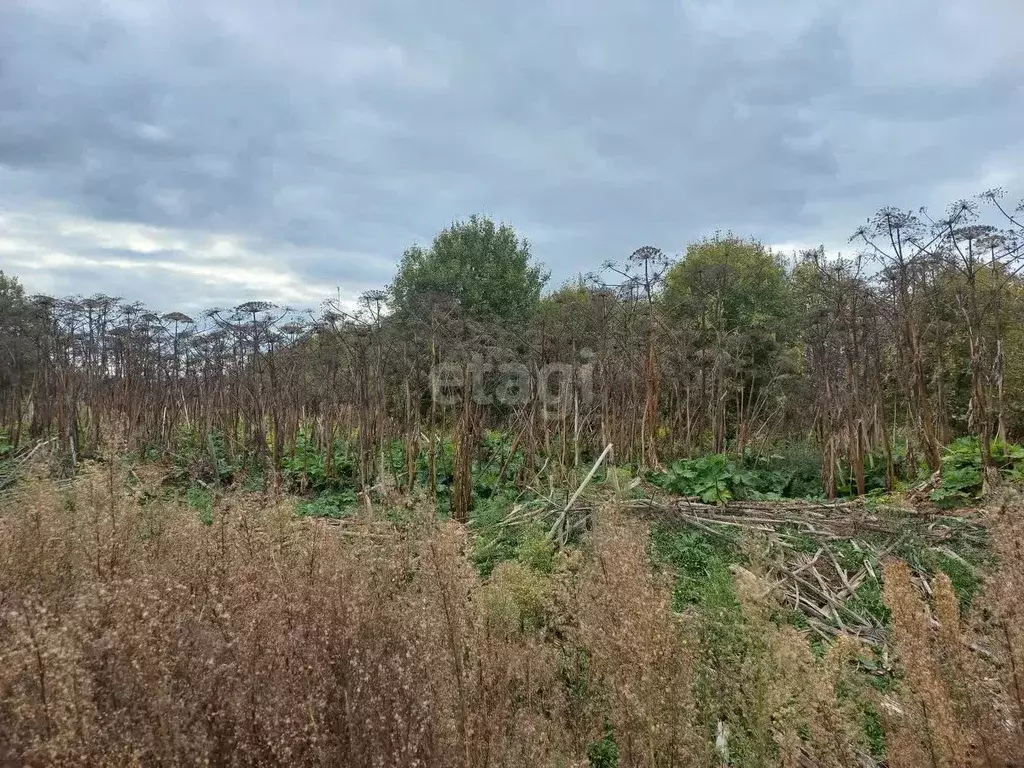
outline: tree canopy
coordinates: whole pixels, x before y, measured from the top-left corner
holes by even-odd
[[[695,318],[703,327],[727,332],[739,330],[760,330],[766,332],[782,332],[789,309],[788,289],[784,265],[759,242],[727,234],[705,239],[689,246],[683,259],[672,267],[666,277],[666,303],[671,314],[678,316],[686,315]]]
[[[414,245],[405,252],[391,289],[394,308],[400,312],[417,312],[439,301],[450,301],[470,317],[480,320],[520,321],[529,318],[535,311],[549,274],[532,262],[529,245],[525,239],[520,239],[512,227],[506,224],[497,225],[489,218],[473,215],[466,221],[457,222],[437,235],[429,249]]]

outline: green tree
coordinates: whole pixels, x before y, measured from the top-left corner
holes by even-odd
[[[790,349],[793,336],[792,294],[783,263],[760,243],[727,233],[689,245],[684,259],[671,267],[666,276],[663,303],[665,314],[675,322],[677,332],[685,336],[696,353],[693,363],[698,372],[698,387],[702,402],[709,404],[714,450],[723,451],[727,441],[727,421],[734,421],[737,447],[742,452],[750,425],[763,417],[769,406],[770,384],[777,382],[791,369]]]
[[[438,301],[450,301],[472,318],[479,320],[521,321],[530,317],[536,309],[542,289],[548,278],[548,273],[532,262],[528,243],[507,224],[497,226],[488,218],[474,215],[467,221],[457,222],[437,235],[429,249],[414,246],[406,251],[391,289],[394,306],[400,312],[421,312]]]
[[[24,294],[24,290],[16,277],[6,275],[0,270],[0,388],[7,392],[17,386],[21,377],[29,371],[34,313]]]
[[[791,305],[785,270],[780,260],[757,241],[747,240],[729,234],[704,240],[688,247],[685,258],[670,270],[666,279],[666,301],[670,313],[693,318],[699,327],[727,332],[737,331],[784,335]]]

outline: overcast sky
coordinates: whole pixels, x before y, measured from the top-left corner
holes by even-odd
[[[881,205],[934,208],[997,185],[1024,196],[1024,3],[1020,0],[630,0],[519,0],[512,2],[381,0],[0,0],[0,269],[15,273],[32,292],[119,295],[167,311],[264,299],[299,306],[388,284],[404,248],[477,211],[513,224],[553,272],[553,284],[649,243],[676,254],[695,238],[722,228],[778,245],[843,245],[850,232]]]

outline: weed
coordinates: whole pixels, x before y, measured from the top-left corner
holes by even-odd
[[[889,624],[891,619],[890,611],[886,605],[883,596],[882,586],[877,579],[868,578],[859,586],[853,596],[847,601],[847,607],[860,615],[871,618],[880,625],[885,626]]]
[[[652,474],[651,480],[669,492],[698,497],[705,503],[724,503],[734,499],[774,500],[783,498],[818,497],[822,495],[820,480],[820,456],[816,463],[807,461],[790,466],[782,454],[756,455],[749,452],[742,460],[725,454],[710,454],[694,459],[677,460],[665,472]]]
[[[174,464],[174,468],[169,478],[171,482],[180,485],[192,485],[198,483],[209,485],[228,485],[240,467],[234,463],[229,455],[225,438],[219,430],[212,429],[206,432],[187,431],[178,435],[174,448],[171,453]]]
[[[590,768],[617,768],[620,764],[620,751],[612,729],[608,726],[604,736],[599,740],[592,743],[587,750],[587,756]]]
[[[300,501],[297,506],[298,514],[309,517],[319,517],[333,519],[340,519],[356,513],[358,509],[358,498],[355,492],[350,490],[336,491],[324,493],[312,500]]]
[[[556,549],[548,533],[547,526],[539,520],[506,525],[505,519],[514,505],[514,497],[503,494],[478,501],[471,515],[470,527],[473,532],[473,560],[482,576],[487,578],[502,562],[515,561],[541,573],[552,573],[556,564]]]
[[[197,512],[200,520],[204,525],[208,526],[212,525],[214,520],[213,509],[214,496],[211,490],[194,484],[187,489],[187,502],[190,507]]]
[[[688,496],[696,496],[706,503],[724,503],[743,493],[749,483],[750,475],[742,471],[725,454],[711,454],[696,459],[678,460],[663,475],[656,475],[652,478],[668,491]]]
[[[954,553],[935,549],[930,549],[925,552],[924,563],[929,572],[934,574],[943,573],[949,578],[962,610],[966,611],[970,608],[974,599],[981,589],[983,582],[980,574],[977,568],[963,558]]]
[[[862,704],[861,726],[866,738],[871,756],[877,760],[883,759],[886,752],[886,736],[882,716],[874,703],[868,701]]]
[[[968,504],[978,499],[983,487],[982,463],[978,441],[976,437],[961,437],[945,448],[942,460],[942,485],[931,492],[931,500],[942,508],[951,508]],[[994,440],[991,445],[992,460],[1002,476],[1012,480],[1024,478],[1024,446]]]
[[[686,606],[703,602],[708,592],[731,580],[728,565],[737,560],[736,543],[731,534],[725,534],[720,539],[677,524],[662,524],[656,526],[652,533],[654,557],[658,562],[672,566],[676,575],[674,598],[676,610],[683,610]]]
[[[348,455],[344,441],[336,438],[331,445],[331,463],[326,453],[320,449],[309,433],[301,430],[297,436],[292,450],[282,458],[282,473],[286,488],[291,492],[303,494],[336,493],[354,489],[355,467]]]

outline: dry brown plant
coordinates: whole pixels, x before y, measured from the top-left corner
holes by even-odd
[[[647,552],[648,536],[645,528],[619,520],[609,514],[602,521],[593,541],[593,562],[582,576],[579,612],[580,637],[589,650],[592,671],[607,702],[607,716],[615,731],[624,766],[705,765],[710,756],[710,744],[702,744],[693,708],[693,634],[681,619],[671,617],[671,589],[652,573]]]
[[[551,655],[526,634],[493,632],[479,599],[480,583],[461,552],[463,534],[452,524],[407,537],[378,538],[369,527],[342,536],[336,527],[296,518],[287,503],[245,498],[219,504],[208,527],[184,504],[155,500],[141,506],[111,477],[87,476],[63,493],[44,482],[27,489],[4,511],[0,550],[0,762],[41,765],[214,764],[218,765],[475,766],[548,765],[561,755],[561,690]]]

